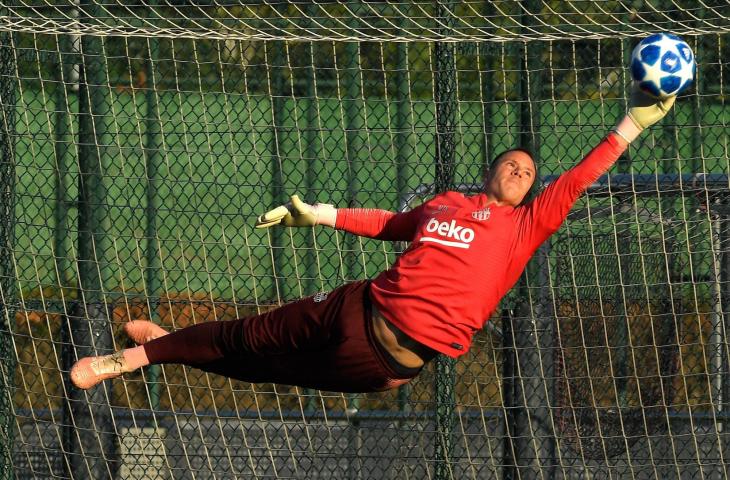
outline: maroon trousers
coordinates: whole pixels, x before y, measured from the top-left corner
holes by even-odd
[[[152,364],[179,363],[247,382],[285,384],[330,391],[349,392],[367,392],[387,390],[407,382],[421,370],[401,367],[373,337],[372,318],[369,297],[369,280],[343,285],[329,293],[320,293],[285,305],[260,315],[229,321],[208,322],[187,327],[144,344],[145,351]]]

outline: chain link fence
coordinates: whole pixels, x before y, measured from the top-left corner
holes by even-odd
[[[82,393],[69,385],[66,372],[77,358],[126,346],[121,325],[132,319],[150,319],[170,330],[201,322],[240,318],[354,280],[374,276],[390,265],[405,246],[358,238],[328,229],[253,230],[255,216],[298,192],[306,201],[403,210],[444,189],[478,192],[485,164],[500,150],[521,145],[534,149],[544,184],[580,160],[624,114],[629,81],[625,67],[634,41],[625,32],[606,36],[596,4],[567,24],[550,23],[561,2],[448,2],[399,7],[409,20],[398,29],[382,6],[357,2],[325,8],[294,3],[268,6],[105,5],[83,2],[61,16],[47,4],[5,6],[13,27],[0,35],[2,119],[2,293],[0,469],[4,478],[374,478],[725,478],[728,449],[724,426],[728,399],[726,317],[730,309],[728,237],[728,17],[720,4],[694,12],[698,25],[680,24],[698,59],[699,80],[664,122],[644,135],[581,200],[562,229],[540,251],[467,355],[455,362],[438,358],[410,385],[382,394],[348,395],[267,384],[246,384],[176,366],[153,367]],[[110,35],[86,35],[83,28],[44,31],[42,18],[100,29],[105,17]],[[159,35],[129,34],[111,24],[136,18],[139,25],[162,25]],[[633,28],[643,32],[664,24],[660,13],[635,11]],[[593,20],[600,35],[578,35],[587,20]],[[422,17],[436,23],[418,34],[412,24]],[[325,27],[343,39],[311,38]],[[184,19],[191,35],[169,34]],[[462,27],[488,18],[495,26]],[[274,39],[262,24],[282,29]],[[491,43],[480,31],[504,36]],[[288,17],[298,33],[286,37]],[[233,20],[242,24],[226,37]]]

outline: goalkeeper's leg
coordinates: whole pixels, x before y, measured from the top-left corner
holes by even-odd
[[[373,391],[387,389],[407,381],[418,373],[420,368],[410,369],[401,367],[374,339],[368,295],[369,282],[356,282],[339,288],[327,294],[320,294],[291,303],[261,315],[238,320],[202,323],[165,335],[163,330],[146,321],[125,328],[135,341],[156,337],[142,346],[108,356],[82,359],[72,368],[71,379],[80,388],[86,388],[149,364],[179,363],[250,382],[272,382],[339,391]]]
[[[123,328],[127,336],[137,344],[141,345],[167,334],[169,333],[158,325],[152,322],[143,320],[135,320],[125,323]]]

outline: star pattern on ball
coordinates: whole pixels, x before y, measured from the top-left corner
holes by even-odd
[[[680,93],[694,81],[695,67],[694,57],[688,45],[677,36],[666,34],[657,34],[644,39],[633,52],[631,69],[632,75],[642,89],[657,97],[665,97]]]
[[[694,76],[693,71],[679,55],[676,41],[665,38],[657,44],[660,48],[659,58],[651,65],[644,63],[644,67],[646,70],[644,81],[652,81],[661,86],[663,91],[678,89],[687,82],[691,82]]]

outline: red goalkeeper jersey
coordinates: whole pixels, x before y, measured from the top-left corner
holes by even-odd
[[[398,213],[372,209],[338,209],[336,228],[362,236],[385,240],[411,241],[410,245],[390,268],[375,278],[371,285],[371,297],[374,304],[384,317],[413,339],[446,355],[457,357],[468,351],[474,333],[483,327],[502,298],[519,278],[531,256],[542,243],[558,229],[579,196],[615,162],[624,149],[611,134],[580,162],[553,182],[529,203],[518,207],[490,205],[485,194],[469,196],[454,192],[441,194],[408,212]]]

